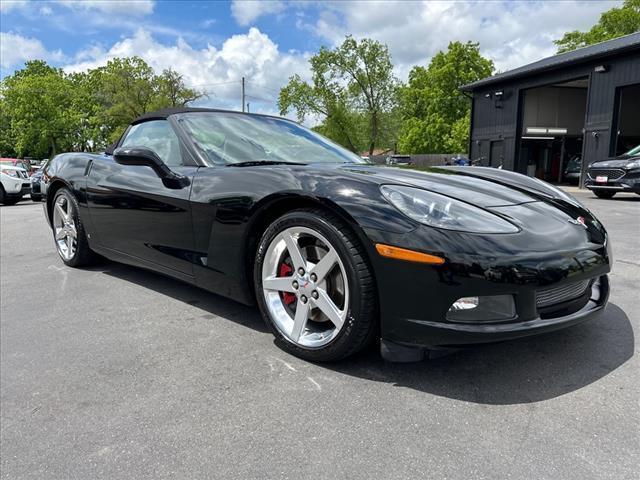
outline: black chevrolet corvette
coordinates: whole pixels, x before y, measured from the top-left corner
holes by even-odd
[[[70,153],[56,156],[45,169],[45,214],[52,228],[57,251],[65,264],[75,267],[87,265],[97,253],[110,259],[153,270],[248,304],[256,303],[282,349],[312,361],[330,361],[348,357],[379,337],[383,356],[390,360],[418,360],[433,350],[511,339],[554,330],[579,323],[606,305],[611,257],[606,231],[590,211],[569,195],[541,181],[503,170],[469,167],[433,168],[426,172],[372,165],[314,132],[283,118],[185,107],[147,114],[132,122],[115,146],[102,154]]]

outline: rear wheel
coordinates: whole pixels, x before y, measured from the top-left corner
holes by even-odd
[[[598,189],[594,189],[593,191],[594,193],[598,198],[609,199],[613,198],[616,193],[615,191]]]
[[[372,274],[362,247],[356,237],[340,219],[322,210],[306,209],[291,212],[279,218],[266,230],[259,244],[254,270],[254,279],[257,300],[264,320],[273,332],[281,348],[299,357],[313,361],[335,361],[356,353],[372,340],[376,330],[377,306]]]
[[[94,258],[94,254],[89,247],[85,230],[79,215],[79,209],[77,201],[71,192],[66,188],[62,188],[57,191],[53,200],[52,217],[52,229],[57,251],[61,259],[66,265],[74,267],[80,267],[90,264]]]

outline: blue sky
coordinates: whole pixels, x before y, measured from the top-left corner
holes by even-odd
[[[238,1],[229,2],[150,0],[128,1],[109,0],[95,1],[23,1],[1,0],[0,76],[10,74],[27,60],[40,58],[69,71],[78,71],[104,64],[113,56],[139,55],[157,70],[171,67],[183,74],[185,82],[209,93],[206,104],[234,108],[238,106],[239,79],[244,75],[248,80],[247,89],[255,111],[274,112],[277,91],[293,73],[308,79],[308,58],[322,45],[335,46],[348,34],[378,39],[389,46],[398,79],[405,80],[412,65],[425,64],[438,50],[445,49],[449,41],[479,41],[483,54],[493,59],[499,70],[506,70],[555,53],[552,41],[568,30],[590,28],[602,12],[622,2],[573,0],[545,1],[509,1],[505,0],[410,2],[374,1],[342,2]]]

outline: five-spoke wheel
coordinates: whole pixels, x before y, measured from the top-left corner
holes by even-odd
[[[53,195],[50,206],[51,218],[51,222],[55,244],[59,255],[65,264],[74,267],[78,267],[90,264],[94,258],[94,254],[90,248],[83,224],[79,216],[77,200],[69,189],[64,187],[57,190]]]
[[[376,304],[371,274],[359,241],[340,219],[322,210],[298,210],[287,214],[275,221],[263,235],[258,249],[254,274],[258,302],[267,323],[281,341],[281,346],[292,353],[310,360],[326,361],[344,358],[362,348],[372,337],[375,325]]]
[[[297,226],[285,229],[270,242],[262,268],[262,281],[264,298],[274,322],[285,338],[296,344],[307,347],[319,347],[328,343],[335,338],[342,328],[346,319],[349,291],[345,268],[335,249],[327,239],[318,232],[306,227]]]
[[[57,249],[61,257],[65,260],[71,260],[75,254],[77,246],[77,231],[74,220],[72,206],[69,198],[65,195],[58,195],[55,200],[53,207],[53,226]]]

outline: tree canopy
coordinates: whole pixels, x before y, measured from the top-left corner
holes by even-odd
[[[481,56],[478,43],[450,42],[446,51],[439,51],[426,66],[413,66],[406,85],[399,82],[393,74],[393,66],[387,46],[371,39],[355,39],[348,35],[340,46],[333,48],[323,47],[309,59],[311,78],[307,82],[298,75],[293,75],[279,92],[278,107],[282,115],[293,111],[300,121],[316,121],[314,129],[355,152],[373,152],[378,148],[392,149],[401,153],[461,153],[468,149],[471,101],[460,90],[461,86],[489,76],[494,72],[493,62]],[[4,78],[0,83],[0,154],[4,156],[46,158],[64,150],[84,151],[101,149],[115,140],[132,120],[143,113],[165,107],[187,105],[204,95],[186,86],[181,75],[170,69],[157,74],[141,57],[113,58],[104,66],[77,73],[67,73],[40,60],[28,61],[23,68]],[[640,0],[625,0],[622,6],[607,10],[589,31],[570,31],[555,43],[562,52],[640,31]]]
[[[494,67],[492,61],[483,57],[480,53],[478,43],[451,42],[446,52],[438,52],[426,68],[417,65],[410,71],[408,84],[400,89],[402,121],[398,139],[398,150],[403,153],[419,153],[466,152],[468,145],[471,103],[460,90],[461,86],[486,77],[492,74]]]
[[[199,92],[185,87],[182,76],[172,70],[166,70],[157,75],[140,57],[114,58],[104,66],[79,73],[66,73],[61,69],[52,67],[40,60],[27,62],[24,68],[3,79],[0,85],[0,151],[3,156],[29,156],[37,158],[50,157],[63,150],[94,150],[102,148],[116,139],[134,118],[148,111],[171,106],[182,106],[202,96]]]
[[[293,110],[301,121],[310,116],[319,116],[324,119],[317,129],[324,134],[346,146],[355,152],[367,149],[371,155],[377,146],[389,142],[389,125],[393,123],[393,115],[397,102],[397,81],[393,74],[393,67],[387,46],[370,39],[356,40],[348,35],[343,43],[335,49],[321,48],[319,52],[310,59],[312,78],[311,83],[303,81],[298,75],[291,77],[288,84],[280,91],[278,106],[283,115]]]
[[[640,0],[625,0],[621,7],[615,7],[603,13],[602,14],[597,24],[587,31],[573,31],[565,33],[561,39],[554,41],[558,48],[558,53],[562,53],[593,44],[609,40],[640,31]]]

